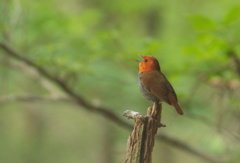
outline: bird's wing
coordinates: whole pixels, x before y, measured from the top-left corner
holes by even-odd
[[[173,99],[174,97],[177,103],[177,100],[178,102],[176,94],[172,86],[167,79],[163,74],[157,71],[150,71],[144,73],[148,73],[142,76],[141,80],[142,80],[144,85],[150,92],[161,100],[166,102],[167,103],[171,105],[172,102],[170,101],[169,97],[170,93],[172,97],[173,95]]]

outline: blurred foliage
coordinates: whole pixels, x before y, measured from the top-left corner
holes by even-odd
[[[6,42],[29,59],[64,80],[77,92],[96,105],[106,106],[121,117],[123,111],[129,109],[145,113],[147,108],[151,103],[144,99],[139,92],[137,83],[138,65],[134,60],[139,59],[137,54],[152,55],[159,59],[162,70],[174,86],[179,98],[180,103],[185,112],[185,116],[179,117],[172,107],[164,104],[163,120],[167,127],[158,131],[167,134],[187,144],[208,154],[226,157],[228,162],[235,163],[239,162],[240,142],[240,109],[239,94],[240,84],[237,60],[240,56],[240,36],[239,32],[240,24],[240,3],[236,0],[206,1],[194,0],[172,1],[145,0],[141,1],[105,0],[40,0],[0,0],[0,41]],[[94,162],[102,163],[124,162],[126,143],[129,132],[98,115],[84,110],[74,105],[64,102],[24,101],[26,102],[11,101],[6,103],[0,101],[0,144],[1,148],[0,157],[0,162],[57,162],[61,163],[82,162]],[[41,76],[35,75],[27,68],[22,67],[20,63],[6,56],[0,50],[0,97],[28,95],[50,96],[55,95],[59,96],[64,93],[56,87],[52,93],[46,86],[46,82]],[[206,162],[193,155],[176,149],[159,141],[154,148],[154,162]]]

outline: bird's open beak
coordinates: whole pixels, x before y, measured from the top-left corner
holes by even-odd
[[[142,59],[143,57],[141,54],[138,54]],[[138,62],[142,62],[144,61],[136,60]]]

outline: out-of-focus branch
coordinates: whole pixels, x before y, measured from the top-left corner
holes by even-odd
[[[48,80],[45,79],[47,78],[42,78],[42,77],[36,70],[21,62],[9,60],[10,59],[6,59],[2,61],[0,61],[0,64],[2,64],[17,70],[19,70],[23,72],[32,78],[37,82],[49,93],[51,97],[53,97],[57,98],[63,96],[63,93],[52,83]]]
[[[39,101],[54,102],[60,102],[58,101],[65,102],[73,102],[70,98],[62,97],[57,97],[43,96],[27,95],[18,95],[14,96],[4,96],[0,97],[0,104],[3,104],[11,102],[35,102]]]
[[[20,54],[16,51],[6,44],[2,42],[0,42],[0,48],[4,51],[6,55],[10,56],[15,59],[22,62],[27,65],[31,68],[35,69],[38,73],[49,80],[54,83],[62,89],[68,96],[72,98],[72,100],[85,109],[96,112],[103,115],[104,116],[113,121],[119,125],[123,126],[129,129],[133,127],[128,123],[119,118],[116,114],[110,111],[110,109],[99,106],[95,106],[90,103],[86,100],[79,94],[75,92],[72,88],[67,85],[66,82],[54,75],[50,73],[45,69],[39,66],[38,65],[27,58]]]
[[[157,139],[162,140],[164,140],[164,142],[168,142],[166,143],[180,149],[184,149],[185,151],[201,158],[210,162],[214,163],[218,163],[227,161],[227,158],[223,157],[216,156],[212,155],[210,155],[199,150],[197,150],[188,145],[187,144],[180,141],[172,138],[167,135],[162,134],[158,134],[157,137]]]
[[[202,152],[191,147],[187,145],[187,144],[163,134],[159,134],[156,136],[156,140],[160,140],[175,147],[180,149],[181,150],[185,150],[185,151],[211,162],[222,162],[226,160],[219,158],[216,155],[215,157]],[[70,98],[62,97],[57,97],[59,98],[54,97],[44,96],[26,95],[20,95],[16,96],[8,96],[0,97],[0,104],[3,104],[11,102],[37,102],[41,101],[50,102],[59,102],[59,101],[63,102],[74,103]],[[135,118],[136,116],[140,118],[140,120],[142,115],[139,113],[133,113],[129,111],[124,113],[125,115],[126,116],[132,118],[133,116],[133,114]]]
[[[132,130],[133,126],[119,118],[119,117],[108,108],[99,106],[95,106],[86,100],[79,94],[78,94],[62,80],[60,79],[56,76],[50,73],[45,69],[39,66],[33,62],[31,61],[23,55],[17,52],[6,44],[2,42],[0,42],[0,49],[2,49],[5,53],[7,55],[29,66],[29,68],[36,70],[39,74],[58,86],[70,97],[73,102],[78,104],[82,108],[92,111],[96,112],[106,117],[106,118],[119,125],[130,130]],[[180,149],[195,155],[205,160],[213,162],[219,162],[220,159],[217,157],[210,156],[195,149],[180,141],[178,141],[174,139],[162,134],[158,134],[156,139],[158,139],[176,147]]]

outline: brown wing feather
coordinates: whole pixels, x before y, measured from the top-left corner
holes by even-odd
[[[177,97],[175,92],[173,88],[167,79],[163,74],[158,71],[149,71],[144,73],[141,78],[142,82],[144,85],[148,90],[162,101],[164,101],[169,104],[171,105],[171,101],[169,100],[168,95],[170,92],[172,93],[176,100],[177,102]]]
[[[148,72],[145,72],[141,77],[142,83],[146,89],[159,99],[169,104],[169,105],[173,105],[178,113],[182,115],[183,113],[182,109],[181,108],[178,104],[178,99],[176,94],[172,86],[165,76],[161,73],[158,71],[152,71]]]

